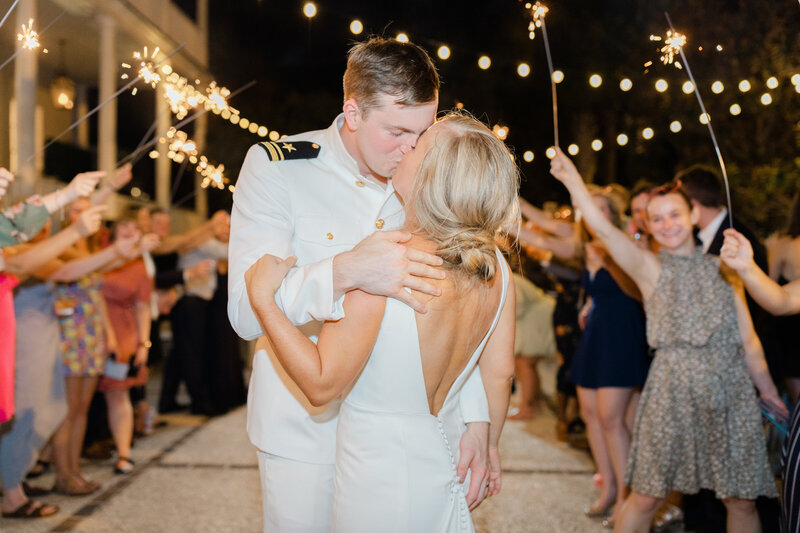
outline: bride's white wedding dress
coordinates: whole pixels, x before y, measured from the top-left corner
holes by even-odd
[[[468,487],[468,479],[460,485],[456,472],[460,440],[465,428],[459,408],[459,391],[475,367],[489,336],[497,324],[506,296],[509,276],[505,260],[497,253],[502,275],[502,296],[490,328],[451,387],[437,416],[430,414],[424,379],[415,314],[411,308],[394,299],[388,299],[379,335],[368,362],[341,407],[338,424],[331,530],[335,533],[457,533],[474,531],[465,497]]]

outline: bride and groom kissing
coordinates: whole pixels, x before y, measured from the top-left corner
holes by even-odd
[[[229,317],[242,338],[258,338],[248,398],[248,433],[257,450],[262,487],[265,532],[474,531],[469,512],[487,496],[500,492],[501,476],[498,442],[506,414],[514,365],[514,288],[507,264],[494,245],[497,231],[517,222],[518,173],[507,149],[483,124],[464,114],[449,114],[435,122],[440,79],[428,54],[417,45],[374,37],[351,48],[344,77],[344,109],[330,127],[251,147],[244,161],[234,195],[230,248]]]

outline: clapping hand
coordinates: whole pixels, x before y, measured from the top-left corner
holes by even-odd
[[[265,302],[270,301],[274,301],[274,295],[280,287],[283,280],[289,271],[296,263],[297,258],[293,256],[283,259],[267,254],[262,257],[246,271],[245,276],[246,286],[251,302],[255,301],[262,304],[262,297]]]
[[[724,241],[721,249],[720,256],[724,263],[737,272],[741,273],[750,268],[754,265],[753,250],[751,243],[739,232],[734,229],[730,228],[724,231]]]
[[[0,168],[0,200],[3,198],[6,192],[8,185],[14,180],[14,176],[11,172],[4,168]]]

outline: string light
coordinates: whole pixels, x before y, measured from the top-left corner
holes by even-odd
[[[598,74],[592,74],[589,78],[589,83],[593,88],[597,88],[601,86],[602,82],[602,77]]]
[[[632,87],[632,82],[629,78],[625,78],[621,80],[619,85],[621,90],[625,92],[629,91]]]
[[[800,73],[795,73],[791,78],[791,83],[796,86],[799,85],[800,85]]]
[[[654,130],[649,127],[647,127],[642,130],[642,137],[647,140],[649,140],[653,138],[654,134]]]
[[[707,125],[710,120],[710,115],[709,115],[706,113],[702,113],[699,117],[699,121],[700,123],[705,125],[706,123]]]
[[[396,39],[397,41],[406,43],[409,42],[409,38],[407,34],[402,32],[397,34]]]
[[[591,143],[591,147],[594,151],[598,151],[602,149],[603,148],[603,144],[601,140],[599,139],[594,139]]]
[[[628,140],[629,140],[627,135],[623,133],[622,133],[618,135],[616,139],[618,144],[621,146],[625,146],[628,142]]]
[[[676,120],[676,121],[671,122],[670,126],[670,130],[674,133],[677,133],[681,131],[682,127],[682,126],[681,122]]]
[[[443,60],[447,60],[450,56],[451,52],[448,46],[444,45],[438,48],[437,53],[438,57]]]
[[[491,66],[491,59],[487,56],[483,55],[485,56],[481,56],[478,60],[478,65],[482,70],[486,70],[487,69]]]
[[[730,106],[729,110],[730,114],[736,116],[740,114],[741,112],[741,108],[739,104],[735,103]]]
[[[509,128],[507,126],[495,125],[492,130],[494,134],[498,139],[503,140],[507,138],[509,132]]]
[[[741,80],[738,86],[739,90],[744,93],[748,92],[751,88],[751,83],[747,80]]]
[[[722,93],[724,90],[724,86],[722,82],[720,81],[716,81],[712,83],[711,89],[713,93],[718,94]]]
[[[575,144],[570,144],[567,149],[567,150],[569,154],[574,156],[578,154],[579,152],[579,147]]]
[[[776,77],[771,77],[766,80],[766,86],[770,89],[774,89],[778,87],[779,83]]]
[[[662,79],[658,79],[655,84],[655,87],[658,92],[665,92],[668,88],[668,84],[666,80]]]
[[[686,94],[691,94],[694,90],[694,86],[692,82],[687,80],[682,85],[682,91]]]
[[[556,83],[561,83],[564,79],[564,74],[561,70],[557,70],[553,72],[553,81]]]
[[[530,66],[526,63],[522,62],[524,63],[519,63],[519,64],[517,68],[517,72],[520,77],[527,77],[530,73]]]
[[[531,151],[525,151],[523,155],[524,162],[525,161],[529,163],[533,161],[534,159],[534,153]]]
[[[315,4],[312,2],[307,2],[303,7],[303,12],[306,17],[310,19],[314,17],[317,13],[317,9]]]
[[[761,95],[760,101],[761,103],[766,106],[771,104],[773,100],[772,101],[772,97],[769,93],[765,93]]]
[[[355,35],[359,35],[363,30],[363,25],[361,21],[357,19],[356,19],[351,22],[349,27],[351,32]]]

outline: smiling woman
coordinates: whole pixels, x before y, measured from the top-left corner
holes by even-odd
[[[558,148],[550,170],[568,189],[574,203],[607,246],[610,254],[637,284],[642,293],[647,314],[648,342],[656,353],[641,399],[625,480],[632,491],[617,519],[617,531],[628,532],[646,530],[664,497],[672,491],[693,494],[703,488],[712,488],[727,507],[729,529],[734,522],[744,531],[756,531],[760,528],[754,501],[757,496],[777,497],[775,482],[768,465],[758,403],[752,388],[754,384],[763,402],[782,412],[786,412],[769,375],[761,345],[754,331],[741,286],[732,287],[730,277],[720,269],[719,259],[705,254],[694,246],[691,209],[685,195],[673,185],[656,189],[648,205],[649,227],[662,248],[660,255],[638,248],[624,233],[611,225],[596,207],[573,163]]]

